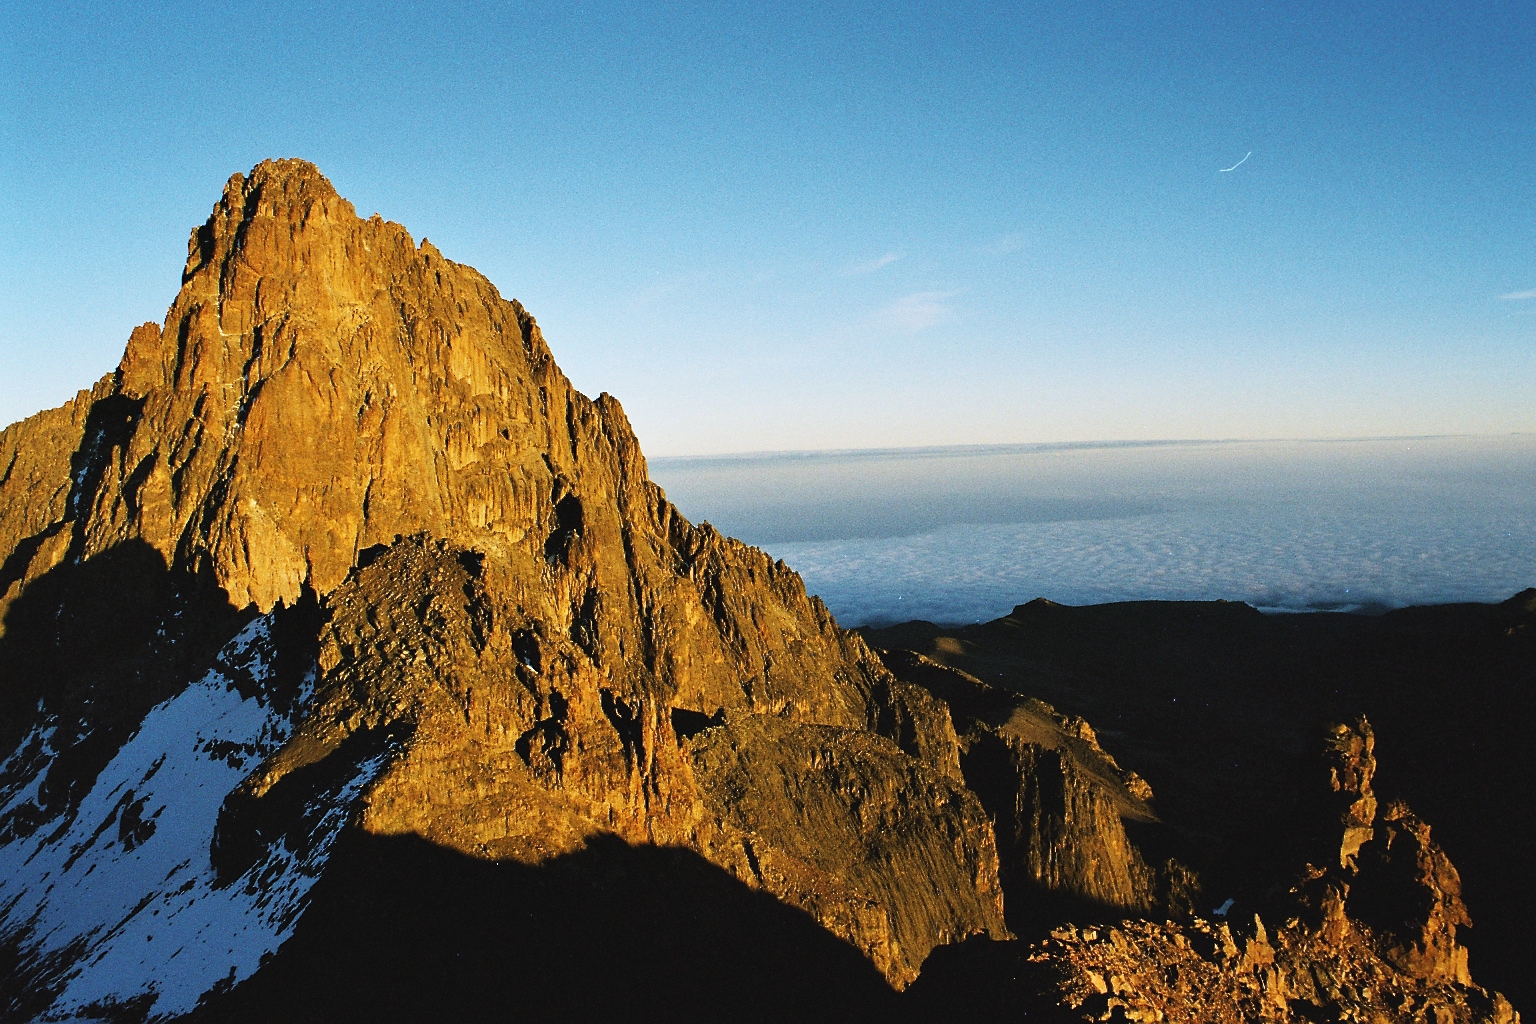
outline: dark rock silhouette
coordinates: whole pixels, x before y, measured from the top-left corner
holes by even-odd
[[[535,865],[466,856],[414,836],[378,836],[358,831],[345,840],[292,939],[246,983],[206,999],[192,1021],[378,1021],[548,1019],[880,1021],[901,1018],[899,996],[868,960],[799,911],[740,881],[686,849],[628,845],[613,837],[596,837],[581,849]]]
[[[1273,906],[1302,862],[1335,869],[1356,842],[1355,861],[1377,856],[1358,819],[1374,818],[1373,836],[1398,828],[1403,849],[1428,848],[1406,822],[1388,826],[1386,807],[1406,802],[1415,821],[1433,822],[1435,848],[1460,874],[1455,898],[1438,913],[1449,921],[1463,902],[1476,926],[1456,931],[1472,977],[1524,1005],[1534,993],[1529,978],[1531,893],[1536,816],[1515,798],[1532,770],[1533,685],[1536,681],[1536,609],[1529,591],[1501,604],[1411,608],[1373,616],[1322,613],[1268,616],[1236,603],[1137,603],[1075,608],[1036,600],[989,624],[951,628],[921,622],[861,631],[876,647],[910,651],[1087,718],[1120,764],[1153,780],[1161,828],[1128,830],[1151,865],[1172,857],[1196,870],[1203,892],[1193,910],[1205,916],[1232,896],[1236,915]],[[1323,721],[1352,723],[1368,714],[1370,733],[1347,724],[1329,736],[1319,761],[1317,734]],[[1423,923],[1422,892],[1392,912]],[[1383,922],[1362,892],[1352,913]],[[1370,756],[1350,765],[1347,751]]]

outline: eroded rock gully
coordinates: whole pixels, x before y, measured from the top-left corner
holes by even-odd
[[[874,652],[837,623],[788,566],[681,516],[654,484],[618,401],[581,396],[558,369],[533,317],[479,275],[377,216],[363,220],[309,163],[272,160],[231,179],[208,221],[192,233],[181,288],[163,323],[134,329],[119,368],[70,402],[0,432],[0,742],[15,753],[0,770],[0,841],[49,845],[68,833],[143,724],[200,687],[267,716],[250,741],[191,742],[191,754],[243,772],[209,820],[208,899],[283,873],[292,899],[271,925],[273,947],[217,969],[193,1016],[209,1019],[404,1019],[450,1005],[461,1018],[491,1017],[508,991],[535,1007],[668,1007],[673,1017],[889,1016],[932,1004],[893,1001],[936,951],[989,943],[1056,971],[1026,998],[1035,1010],[1199,1016],[1220,1003],[1242,1019],[1280,1019],[1284,1007],[1336,1005],[1368,975],[1373,992],[1347,1004],[1502,1020],[1503,1004],[1472,987],[1454,929],[1466,919],[1449,862],[1411,812],[1370,796],[1370,735],[1364,726],[1337,736],[1334,801],[1316,819],[1343,836],[1296,889],[1297,920],[1246,936],[1190,920],[1199,880],[1175,858],[1145,855],[1132,830],[1160,828],[1149,785],[1103,750],[1088,723],[908,651]],[[77,1012],[140,1017],[186,1011],[131,980],[104,1001],[68,1003],[125,922],[48,949],[28,908],[10,903],[0,933],[7,1018]],[[732,1012],[636,991],[648,976],[684,985],[683,949]],[[118,833],[122,857],[135,848],[126,813],[106,819],[61,872]],[[1009,931],[1036,934],[1063,919],[1135,922],[1112,931],[1068,930],[1026,948]],[[1293,965],[1322,963],[1314,948],[1347,951],[1341,989]],[[552,966],[586,949],[627,962],[624,971]],[[143,898],[128,915],[158,912],[187,887]],[[315,971],[317,956],[350,965],[344,973]],[[226,672],[233,650],[255,668]]]

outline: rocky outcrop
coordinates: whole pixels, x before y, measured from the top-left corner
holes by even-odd
[[[623,1013],[637,988],[678,1017],[781,1019],[827,1013],[818,984],[838,986],[837,1019],[894,1012],[897,989],[962,948],[998,964],[1028,949],[1014,982],[1051,978],[1046,998],[1019,1005],[1095,1018],[1515,1020],[1507,1003],[1472,986],[1457,929],[1469,923],[1456,872],[1426,826],[1400,803],[1376,804],[1373,732],[1364,720],[1331,730],[1310,830],[1296,831],[1311,864],[1280,904],[1241,908],[1242,926],[1188,917],[1196,879],[1173,859],[1154,871],[1130,836],[1159,828],[1149,785],[1110,756],[1086,721],[914,653],[872,654],[780,561],[683,518],[654,484],[618,401],[581,396],[558,369],[533,317],[479,275],[377,216],[363,220],[310,164],[274,160],[231,179],[208,221],[191,234],[181,290],[163,322],[134,329],[118,370],[69,403],[0,432],[0,754],[0,1017],[423,1018],[452,1005],[456,1019],[498,1018],[534,988],[545,1015]],[[682,1005],[698,962],[717,965],[704,988],[753,996],[753,1006]],[[1240,806],[1224,776],[1231,736],[1198,779],[1208,809]],[[1006,635],[1020,637],[1064,613],[1038,604],[1017,608]],[[1115,925],[1061,928],[1041,945],[1008,940],[1008,920],[1038,936],[1065,916]],[[339,943],[355,977],[339,982],[314,966]],[[1527,650],[1528,595],[1500,638]],[[1209,622],[1251,629],[1257,613],[1222,607]],[[746,984],[759,950],[774,967]]]
[[[1418,1024],[1516,1024],[1521,1018],[1502,995],[1463,985],[1430,982],[1400,973],[1363,943],[1330,941],[1314,930],[1295,924],[1283,925],[1271,933],[1257,915],[1239,925],[1196,919],[1185,924],[1133,921],[1107,927],[1064,927],[1032,951],[1028,961],[1060,979],[1051,996],[1072,1013],[1067,1019],[1165,1021],[1192,1024],[1211,1022],[1291,1024],[1314,1020],[1411,1022]]]
[[[321,634],[317,694],[294,739],[265,762],[226,802],[216,855],[240,869],[251,852],[287,832],[285,821],[311,800],[312,791],[377,756],[387,763],[361,799],[359,827],[378,836],[415,835],[471,856],[533,864],[578,851],[598,836],[694,848],[744,881],[800,908],[851,942],[896,983],[911,981],[931,947],[980,932],[1005,935],[992,829],[975,796],[943,771],[904,754],[895,741],[869,730],[803,723],[737,706],[707,715],[615,687],[574,642],[527,618],[510,596],[515,578],[483,556],[419,537],[392,546],[326,599],[332,615]]]
[[[1470,969],[1477,982],[1503,991],[1524,1011],[1536,993],[1529,965],[1536,950],[1528,923],[1536,912],[1529,879],[1536,870],[1536,815],[1515,795],[1536,770],[1536,748],[1527,741],[1536,724],[1531,692],[1536,601],[1528,590],[1502,603],[1406,608],[1382,614],[1267,615],[1236,602],[1143,602],[1072,607],[1037,599],[992,622],[950,627],[918,622],[861,631],[876,647],[913,650],[1015,693],[1042,698],[1068,714],[1086,717],[1120,763],[1152,780],[1161,827],[1130,832],[1156,866],[1174,856],[1197,871],[1209,894],[1194,905],[1204,915],[1230,897],[1254,907],[1285,888],[1300,863],[1339,864],[1345,811],[1359,798],[1334,790],[1315,755],[1319,725],[1326,721],[1351,723],[1365,713],[1375,732],[1372,755],[1383,763],[1371,789],[1408,803],[1454,859],[1476,929]]]
[[[1457,942],[1457,929],[1473,924],[1462,900],[1460,877],[1441,847],[1431,837],[1430,829],[1402,801],[1390,801],[1379,816],[1372,781],[1375,774],[1374,730],[1362,716],[1352,724],[1329,724],[1324,747],[1327,789],[1321,791],[1326,809],[1341,812],[1331,824],[1332,841],[1325,849],[1339,851],[1321,865],[1309,864],[1295,893],[1326,934],[1340,940],[1358,931],[1379,957],[1400,972],[1425,981],[1470,985],[1467,950]]]
[[[1381,956],[1404,974],[1427,980],[1471,985],[1467,949],[1457,942],[1457,929],[1473,925],[1462,898],[1459,874],[1442,848],[1431,838],[1430,827],[1415,816],[1405,803],[1395,801],[1388,804],[1377,824],[1375,838],[1361,849],[1361,861],[1348,901],[1348,912],[1370,928]]]
[[[1337,723],[1329,725],[1324,748],[1324,761],[1327,770],[1328,796],[1324,797],[1333,813],[1320,815],[1322,829],[1323,863],[1347,870],[1354,868],[1360,848],[1373,838],[1377,804],[1371,785],[1376,771],[1374,730],[1362,716],[1352,725]]]
[[[111,392],[111,380],[104,380],[59,408],[42,412],[0,430],[0,509],[0,621],[12,601],[28,583],[61,561],[71,539],[64,527],[75,519],[71,500],[83,490],[82,470],[87,469],[91,460],[84,443],[88,418],[96,401]]]
[[[1461,899],[1458,874],[1425,826],[1402,803],[1390,802],[1378,818],[1371,782],[1375,772],[1374,734],[1367,720],[1328,726],[1323,750],[1324,778],[1316,793],[1325,864],[1308,864],[1287,897],[1263,909],[1279,926],[1269,929],[1258,912],[1238,921],[1229,900],[1216,914],[1235,919],[1216,923],[1198,916],[1184,923],[1126,922],[1109,928],[1060,928],[1030,952],[1029,961],[1057,978],[1052,996],[1084,1020],[1134,1020],[1288,1022],[1300,1020],[1409,1021],[1427,1024],[1513,1024],[1521,1019],[1506,998],[1473,985],[1455,930],[1471,923]]]
[[[851,938],[877,967],[903,984],[913,980],[930,950],[979,932],[975,922],[983,922],[993,938],[1006,936],[992,827],[977,797],[956,781],[899,752],[891,742],[878,735],[823,726],[797,725],[775,717],[734,714],[688,741],[687,756],[711,819],[745,858],[751,880]],[[936,884],[913,885],[915,879],[941,880]]]

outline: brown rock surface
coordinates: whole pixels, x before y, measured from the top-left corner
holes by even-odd
[[[69,499],[79,491],[74,485],[78,471],[86,460],[83,456],[87,418],[96,400],[108,393],[111,381],[103,380],[92,391],[83,391],[63,406],[37,414],[0,430],[0,537],[0,618],[25,585],[61,561],[71,539],[63,526],[73,517]]]
[[[1373,838],[1377,804],[1371,785],[1376,769],[1374,732],[1366,719],[1362,716],[1352,725],[1337,722],[1329,727],[1325,748],[1329,788],[1339,809],[1337,823],[1343,830],[1328,829],[1326,842],[1330,846],[1337,845],[1337,867],[1353,868],[1361,847]]]
[[[1054,994],[1072,1014],[1067,1018],[1084,1021],[1103,1020],[1293,1024],[1314,1020],[1414,1022],[1420,1024],[1516,1024],[1521,1017],[1501,995],[1473,987],[1423,980],[1401,973],[1377,955],[1368,943],[1356,940],[1336,941],[1298,923],[1283,925],[1271,935],[1257,915],[1245,925],[1213,924],[1200,918],[1185,924],[1138,921],[1100,928],[1064,928],[1031,951],[1030,960],[1058,978]]]
[[[1126,832],[1125,821],[1156,822],[1150,786],[1138,776],[1124,771],[1100,746],[1088,722],[1057,713],[1050,705],[991,687],[970,675],[910,651],[886,651],[881,658],[903,680],[925,688],[946,703],[957,726],[963,781],[980,797],[994,821],[1011,919],[1017,924],[1078,909],[1074,903],[1128,911],[1145,911],[1156,903],[1156,879]]]
[[[1417,818],[1405,804],[1395,801],[1388,804],[1376,828],[1376,838],[1362,848],[1359,870],[1349,898],[1349,911],[1372,926],[1382,957],[1407,975],[1428,980],[1471,985],[1467,949],[1457,943],[1457,930],[1473,923],[1462,900],[1459,874],[1442,848],[1431,838],[1430,827]]]
[[[48,670],[5,673],[8,735],[20,738],[32,713],[55,716],[72,692],[81,735],[99,737],[70,792],[82,791],[143,714],[188,677],[154,669],[154,658],[175,643],[193,661],[255,612],[319,602],[318,677],[311,710],[292,739],[226,800],[212,854],[222,872],[238,871],[260,847],[289,832],[307,804],[372,764],[355,825],[374,837],[416,836],[471,857],[532,863],[577,853],[597,837],[684,847],[806,912],[868,955],[896,986],[910,981],[932,946],[977,934],[1006,935],[991,826],[959,778],[955,731],[941,703],[895,678],[780,562],[681,517],[654,484],[618,401],[582,397],[559,371],[533,318],[479,275],[378,217],[362,220],[309,163],[271,160],[230,180],[210,219],[192,234],[181,290],[162,324],[135,329],[116,375],[65,407],[6,429],[0,449],[9,466],[0,482],[7,615],[0,644]],[[128,552],[135,570],[99,592],[142,605],[145,684],[104,722],[120,683],[56,661],[62,635],[48,622],[69,620],[99,660],[122,656],[105,608],[75,608],[84,577]],[[69,813],[75,796],[37,809],[34,818]]]
[[[69,403],[0,432],[0,744],[17,750],[0,771],[0,843],[63,834],[101,772],[153,711],[188,689],[243,628],[262,627],[261,672],[220,674],[271,715],[264,744],[215,754],[249,775],[210,808],[209,886],[226,887],[259,865],[299,864],[321,817],[345,822],[287,946],[210,992],[196,1015],[214,1020],[500,1018],[510,1001],[587,1017],[643,1006],[647,1016],[754,1019],[887,1017],[901,1009],[894,993],[950,954],[985,948],[991,979],[1050,979],[1020,1007],[1101,1018],[1516,1020],[1506,1003],[1472,986],[1457,929],[1469,923],[1456,871],[1423,822],[1396,802],[1377,815],[1373,734],[1364,719],[1329,733],[1327,781],[1294,833],[1318,854],[1270,930],[1181,919],[1196,882],[1175,860],[1153,871],[1132,836],[1161,832],[1149,784],[1111,757],[1085,719],[980,679],[1002,674],[966,644],[1055,628],[1059,607],[1024,606],[991,633],[876,657],[780,561],[681,517],[654,483],[618,401],[580,396],[558,370],[532,316],[479,275],[377,216],[363,221],[310,164],[273,160],[231,180],[208,222],[192,234],[182,288],[163,323],[134,329],[118,371]],[[1175,776],[1186,836],[1224,812],[1249,815],[1256,847],[1298,822],[1273,771],[1244,793],[1223,773],[1249,738],[1213,740],[1214,757],[1125,760]],[[26,919],[0,911],[0,1014],[29,1018],[48,1009],[75,964],[70,948],[31,958]],[[1003,890],[1011,917],[1038,935],[1064,915],[1121,922],[1110,928],[1065,928],[1038,945],[1006,941]],[[143,821],[114,810],[97,831],[130,855]],[[1210,616],[1222,641],[1255,626],[1235,605]],[[1245,897],[1275,880],[1263,858],[1239,877]],[[146,1003],[131,993],[98,1009],[125,1016]],[[723,994],[727,1007],[686,1001],[693,985]],[[1525,610],[1504,639],[1526,645]],[[1280,729],[1259,731],[1277,748],[1294,738]],[[1040,693],[1065,677],[1047,666]]]
[[[314,791],[374,756],[388,763],[362,798],[359,825],[373,836],[416,835],[463,854],[532,864],[579,851],[598,835],[693,848],[749,885],[765,889],[850,941],[897,984],[910,982],[931,947],[978,933],[1005,934],[991,825],[973,795],[949,776],[903,753],[894,741],[867,730],[801,723],[736,706],[710,717],[660,702],[650,693],[617,690],[578,645],[526,617],[509,595],[515,579],[486,558],[415,538],[395,544],[326,599],[332,615],[322,632],[319,651],[321,675],[310,713],[290,742],[262,765],[226,803],[219,853],[240,865],[239,848],[284,831],[282,815],[302,806]]]
[[[722,727],[706,730],[688,742],[689,759],[710,814],[742,850],[753,881],[852,939],[877,967],[903,985],[913,980],[931,948],[976,935],[978,920],[995,939],[1006,935],[992,826],[976,796],[954,780],[903,754],[887,739],[867,732],[791,723],[775,717],[727,713]],[[938,884],[914,885],[916,879],[938,880]]]
[[[1459,870],[1463,899],[1477,925],[1466,939],[1473,979],[1504,992],[1523,1011],[1536,995],[1528,965],[1536,949],[1528,924],[1536,908],[1529,880],[1536,867],[1536,805],[1516,798],[1536,769],[1536,703],[1535,590],[1503,602],[1408,608],[1379,614],[1267,615],[1235,602],[1142,602],[1075,607],[1034,600],[989,623],[952,627],[919,622],[861,631],[877,648],[909,649],[1017,694],[1041,698],[1068,714],[1086,717],[1119,763],[1152,781],[1159,829],[1129,831],[1154,866],[1172,856],[1196,869],[1206,892],[1194,909],[1207,916],[1228,897],[1258,910],[1302,863],[1339,864],[1345,811],[1360,798],[1332,788],[1316,754],[1319,725],[1368,716],[1374,732],[1372,788],[1383,805],[1400,798],[1434,828],[1434,838]]]

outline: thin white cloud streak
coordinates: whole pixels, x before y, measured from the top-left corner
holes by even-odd
[[[957,291],[924,291],[903,296],[882,309],[877,315],[878,322],[885,327],[905,333],[914,334],[936,325],[946,319],[950,311],[946,301],[961,293]]]
[[[981,251],[985,256],[1000,257],[1010,255],[1023,249],[1027,241],[1024,235],[1015,233],[1001,236],[990,243],[982,247]]]
[[[1498,297],[1503,301],[1512,301],[1536,299],[1536,289],[1507,293]]]
[[[1246,162],[1252,154],[1250,150],[1244,157],[1231,167],[1220,169],[1218,169],[1218,173],[1227,173],[1235,170]]]
[[[844,276],[859,276],[873,273],[904,258],[904,253],[890,252],[870,261],[845,268]]]

